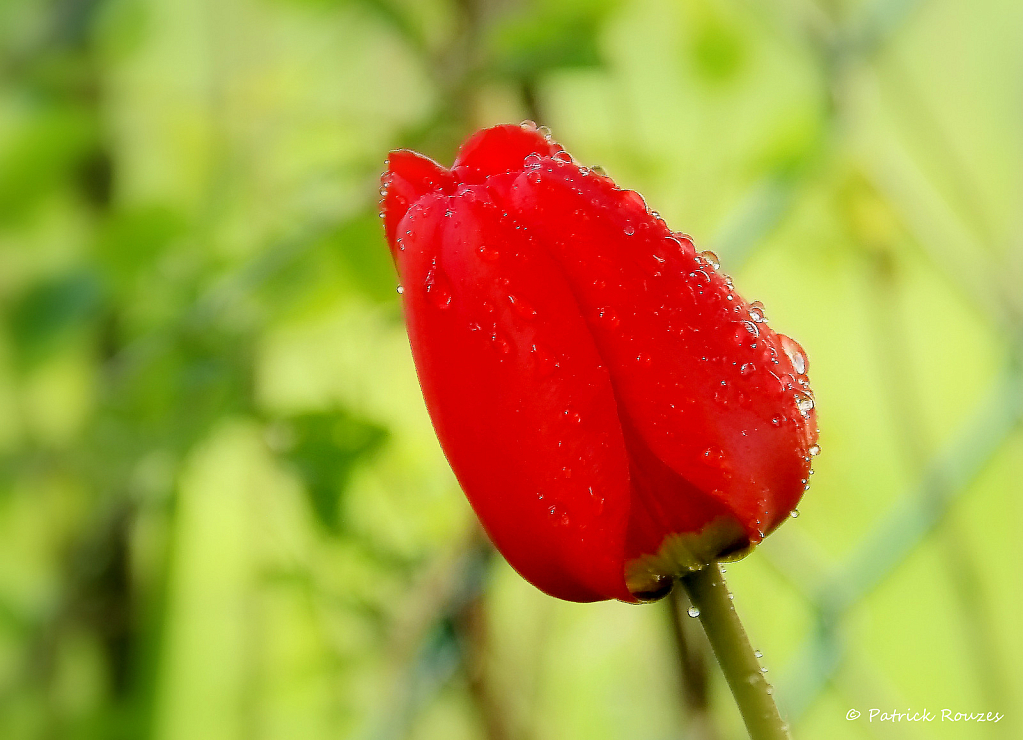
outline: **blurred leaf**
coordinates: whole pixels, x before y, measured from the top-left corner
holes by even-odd
[[[272,446],[283,450],[284,457],[293,465],[304,481],[312,510],[320,524],[330,532],[337,533],[343,529],[340,513],[341,495],[356,464],[379,449],[388,436],[386,429],[359,418],[344,410],[331,410],[292,417],[278,422],[270,428],[270,442]]]
[[[379,301],[393,300],[396,284],[396,273],[384,238],[380,220],[374,207],[342,224],[328,239],[329,246],[353,280],[355,288],[365,295]]]
[[[536,3],[528,11],[510,16],[495,25],[487,44],[490,51],[490,60],[486,68],[489,73],[519,80],[532,80],[550,71],[563,68],[590,68],[603,66],[597,35],[604,20],[614,4],[608,2],[587,3]]]
[[[251,413],[252,407],[252,338],[246,334],[225,331],[215,325],[181,330],[162,348],[123,379],[112,405],[121,433],[135,436],[148,447],[158,446],[180,452],[186,450],[203,437],[215,421],[227,415]],[[139,441],[131,440],[129,444],[137,445]]]
[[[713,83],[724,83],[735,77],[743,68],[746,58],[745,42],[739,30],[713,10],[708,7],[699,13],[690,50],[693,65],[698,74],[707,81]]]
[[[32,118],[0,153],[0,225],[6,225],[25,217],[39,200],[64,183],[68,173],[76,167],[91,148],[95,135],[95,122],[88,116],[70,107],[46,111]]]
[[[184,232],[186,225],[181,217],[169,208],[157,205],[149,205],[118,212],[108,220],[98,235],[95,246],[97,261],[104,269],[105,274],[118,286],[129,282],[150,269],[171,242]]]
[[[58,346],[61,342],[92,321],[97,315],[101,306],[103,295],[99,281],[94,272],[83,269],[43,281],[34,285],[15,304],[10,311],[8,318],[10,332],[20,360],[24,364],[30,365],[41,359]]]

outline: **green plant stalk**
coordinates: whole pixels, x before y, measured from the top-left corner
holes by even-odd
[[[771,688],[735,610],[719,564],[715,563],[683,576],[680,581],[698,611],[701,622],[742,716],[751,740],[792,740],[788,727],[781,717],[771,693]]]

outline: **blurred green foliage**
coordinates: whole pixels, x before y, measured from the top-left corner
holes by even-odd
[[[581,161],[599,163],[705,248],[715,249],[745,296],[764,300],[773,325],[799,338],[809,354],[825,448],[800,516],[729,572],[739,606],[799,738],[1019,737],[1023,688],[1019,551],[1023,314],[1021,77],[1023,9],[1017,2],[626,0],[10,0],[0,3],[0,738],[485,738],[499,740],[701,737],[683,700],[672,632],[663,607],[559,604],[534,591],[486,547],[437,445],[419,395],[376,211],[378,176],[388,149],[410,145],[449,163],[459,141],[481,125],[530,118],[547,125]],[[1001,724],[889,726],[845,720],[847,709],[1001,711]],[[722,680],[710,672],[710,715],[721,739],[743,736]]]

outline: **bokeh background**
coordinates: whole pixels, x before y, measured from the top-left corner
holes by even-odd
[[[746,298],[763,300],[773,327],[797,337],[808,352],[824,448],[800,514],[728,573],[737,604],[798,738],[1017,738],[1023,736],[1023,556],[1019,531],[1023,513],[1023,7],[1017,0],[561,0],[2,0],[0,29],[0,738],[54,738],[460,740],[743,738],[740,720],[692,621],[669,605],[563,604],[534,591],[488,549],[433,436],[416,381],[376,208],[379,175],[388,149],[409,145],[449,164],[459,141],[480,125],[534,118],[583,162],[601,166],[719,258]],[[999,724],[867,723],[868,709],[1002,712]]]

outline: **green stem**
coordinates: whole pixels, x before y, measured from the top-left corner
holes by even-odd
[[[792,740],[788,728],[781,718],[771,693],[770,687],[733,606],[720,566],[716,563],[681,578],[681,582],[696,609],[713,650],[731,690],[752,740]]]

